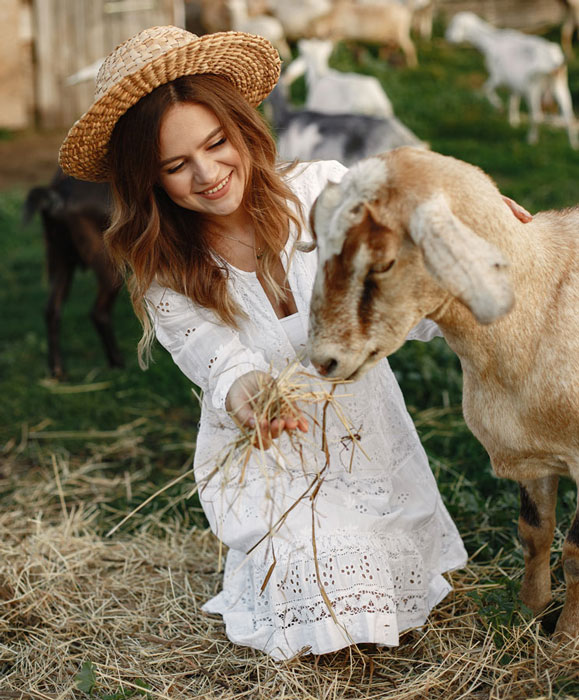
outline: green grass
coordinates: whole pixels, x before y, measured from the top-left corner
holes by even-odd
[[[146,373],[138,369],[135,350],[140,331],[125,293],[115,308],[115,324],[127,365],[124,370],[108,370],[99,340],[87,317],[96,288],[90,272],[79,272],[62,318],[62,343],[68,376],[64,387],[94,387],[90,392],[64,393],[47,379],[46,346],[43,311],[47,293],[40,222],[23,227],[19,213],[25,192],[11,191],[0,194],[0,301],[2,312],[0,331],[0,447],[10,459],[10,469],[50,468],[52,455],[58,455],[78,465],[103,449],[108,439],[86,435],[87,431],[116,431],[127,424],[139,447],[106,454],[98,467],[109,472],[142,472],[144,488],[129,499],[119,486],[103,509],[103,527],[111,522],[106,513],[123,513],[179,473],[193,451],[199,407],[188,383],[161,347],[155,350],[155,362]],[[435,150],[476,163],[495,178],[502,191],[531,210],[575,205],[579,178],[579,155],[569,148],[565,131],[542,127],[538,146],[526,144],[526,127],[511,129],[504,114],[496,112],[479,92],[486,76],[480,55],[471,49],[448,46],[438,34],[432,43],[419,43],[420,66],[413,70],[383,62],[372,46],[362,51],[358,57],[346,46],[339,45],[332,58],[334,67],[376,75],[383,84],[400,118]],[[484,546],[483,556],[491,558],[504,551],[506,560],[523,561],[515,542],[518,505],[517,484],[493,478],[486,453],[464,426],[460,412],[461,380],[459,363],[441,339],[428,344],[408,343],[391,361],[434,468],[442,493],[471,553]],[[574,486],[568,481],[561,486],[560,512],[561,526],[567,528],[574,508]],[[575,104],[579,106],[579,62],[570,65],[570,80]],[[178,487],[150,508],[163,508],[180,492]],[[297,102],[303,93],[303,82],[293,86]],[[40,430],[46,437],[26,437]]]

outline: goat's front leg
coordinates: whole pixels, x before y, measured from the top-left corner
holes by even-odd
[[[492,75],[485,83],[483,86],[483,91],[487,98],[496,109],[501,110],[503,109],[503,104],[499,96],[496,91],[497,86],[498,86],[497,82]]]
[[[100,270],[98,275],[99,287],[96,301],[91,312],[91,319],[100,337],[104,347],[108,362],[111,367],[124,367],[124,362],[123,357],[118,347],[112,325],[112,310],[116,299],[121,287],[121,279],[113,272],[109,272],[105,270]]]
[[[536,144],[538,141],[539,132],[538,131],[538,126],[543,120],[543,115],[541,103],[542,95],[542,85],[539,83],[535,83],[528,88],[526,95],[526,99],[529,110],[529,118],[530,126],[527,138],[528,144]]]
[[[551,85],[553,96],[559,106],[563,120],[566,126],[570,145],[573,149],[577,149],[579,145],[571,95],[568,83],[568,72],[566,66],[561,66],[554,76]]]
[[[550,551],[555,529],[555,514],[557,495],[558,476],[554,475],[543,478],[519,482],[520,494],[519,536],[523,547],[525,563],[525,573],[520,595],[524,603],[537,615],[547,606],[551,599]]]
[[[60,343],[60,332],[61,308],[69,293],[74,273],[75,265],[73,257],[67,254],[66,250],[57,250],[53,242],[47,236],[48,250],[48,272],[50,283],[50,294],[45,309],[45,320],[47,332],[48,358],[48,364],[52,376],[57,379],[63,379],[64,371]]]
[[[568,59],[572,59],[574,57],[572,45],[574,32],[577,26],[573,10],[569,9],[568,10],[567,16],[561,28],[561,44]]]
[[[572,637],[579,637],[579,502],[576,514],[563,546],[562,562],[566,584],[566,598],[564,607],[557,623],[556,630],[557,635],[566,634]]]
[[[512,127],[518,127],[520,124],[520,103],[521,99],[520,95],[515,93],[511,93],[509,100],[509,122]]]

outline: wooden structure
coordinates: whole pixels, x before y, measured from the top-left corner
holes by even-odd
[[[33,106],[32,28],[30,3],[23,0],[0,0],[0,81],[0,128],[19,129],[28,126],[32,118]]]
[[[44,128],[67,127],[86,110],[92,101],[94,89],[94,77],[70,85],[69,77],[102,59],[121,42],[146,27],[165,24],[185,25],[184,0],[0,0],[0,128],[21,128],[34,125]]]

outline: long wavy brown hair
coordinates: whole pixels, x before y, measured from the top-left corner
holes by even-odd
[[[257,262],[258,270],[275,299],[285,299],[284,289],[273,279],[271,271],[287,237],[291,221],[301,231],[302,213],[298,199],[285,183],[276,165],[276,146],[267,124],[226,79],[212,75],[184,76],[157,88],[128,110],[117,122],[109,144],[109,157],[114,205],[112,222],[105,236],[105,241],[112,258],[127,278],[133,308],[144,330],[138,346],[139,365],[144,369],[148,366],[154,333],[144,296],[154,280],[188,297],[197,304],[214,311],[224,323],[237,328],[243,313],[227,291],[228,268],[206,241],[200,215],[175,204],[159,185],[159,134],[161,122],[168,108],[175,104],[189,102],[204,105],[216,115],[227,137],[240,154],[248,172],[243,203],[263,243],[264,254]]]

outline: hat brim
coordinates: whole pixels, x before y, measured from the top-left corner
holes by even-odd
[[[143,97],[161,85],[185,75],[198,74],[210,74],[219,75],[229,80],[252,106],[258,106],[271,91],[279,79],[281,62],[277,51],[268,40],[260,36],[231,31],[204,35],[183,46],[172,49],[156,58],[137,71],[122,78],[91,106],[89,110],[74,123],[60,149],[59,163],[64,172],[79,179],[100,182],[109,180],[108,144],[116,123],[123,114]]]

